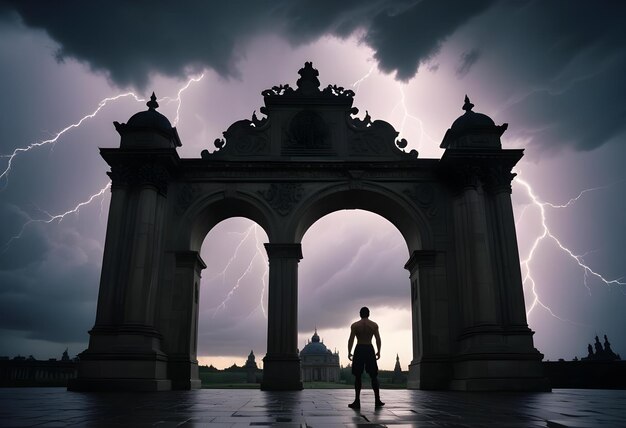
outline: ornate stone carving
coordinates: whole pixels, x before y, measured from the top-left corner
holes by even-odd
[[[328,126],[320,115],[311,110],[303,110],[294,115],[290,123],[287,131],[282,149],[283,153],[299,155],[317,154],[320,152],[330,152],[332,148],[330,142]]]
[[[111,167],[111,171],[106,174],[111,178],[112,184],[112,189],[120,187],[125,187],[129,185],[133,182],[134,171],[126,165],[122,164],[120,165],[116,165]]]
[[[304,190],[302,184],[298,183],[272,183],[268,190],[258,191],[270,205],[274,209],[282,216],[286,216],[302,198],[304,194]]]
[[[214,155],[217,156],[230,154],[246,156],[253,156],[267,154],[269,153],[269,137],[266,132],[267,118],[258,119],[255,111],[252,116],[252,120],[245,119],[234,122],[227,130],[223,132],[225,139],[216,139],[214,143],[217,150],[211,154],[205,149],[201,154],[202,158],[207,159]]]
[[[483,176],[487,189],[494,194],[505,192],[503,193],[512,193],[511,182],[517,174],[511,172],[508,166],[497,165],[485,168],[483,172]]]
[[[403,191],[404,194],[406,195],[420,207],[425,209],[426,213],[429,217],[433,217],[438,213],[438,209],[435,190],[431,183],[420,183]]]
[[[329,84],[322,92],[324,95],[335,96],[340,97],[353,98],[355,95],[354,91],[345,88],[337,85],[336,84],[332,85]]]
[[[318,78],[319,74],[318,70],[312,67],[312,62],[305,62],[305,66],[298,71],[298,72],[301,77],[297,80],[297,91],[305,95],[309,95],[316,94],[319,90],[320,83]]]
[[[142,185],[150,185],[155,187],[159,193],[166,194],[170,178],[170,174],[164,166],[157,164],[145,164],[138,167],[137,174],[138,183]]]
[[[295,97],[300,96],[309,97],[332,98],[339,98],[351,101],[355,94],[352,90],[336,85],[328,85],[325,89],[320,91],[319,73],[317,69],[313,68],[312,62],[305,62],[305,66],[298,71],[300,77],[297,81],[297,89],[294,89],[287,84],[276,85],[269,89],[264,90],[261,94],[266,98],[281,97]]]
[[[289,84],[282,84],[274,86],[272,88],[264,90],[261,92],[262,96],[266,97],[279,96],[285,95],[292,94],[295,92],[293,88],[291,88]]]
[[[169,181],[170,181],[170,175],[167,169],[163,165],[157,164],[121,164],[113,166],[107,174],[112,179],[112,188],[139,185],[151,185],[157,188],[160,193],[166,194]]]
[[[482,183],[482,179],[483,175],[482,170],[479,166],[473,165],[462,165],[456,167],[449,175],[452,179],[455,186],[460,188],[459,190],[471,188],[478,189]]]

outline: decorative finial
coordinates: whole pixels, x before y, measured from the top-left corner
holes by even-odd
[[[471,111],[474,106],[474,104],[470,102],[470,100],[466,94],[465,97],[465,102],[462,108],[464,110],[467,112]]]
[[[298,73],[301,77],[297,81],[298,91],[305,95],[313,95],[319,92],[320,83],[318,78],[319,74],[318,70],[313,68],[312,62],[305,62],[304,67],[299,70]]]
[[[159,107],[159,105],[157,101],[156,101],[157,99],[154,92],[153,92],[150,98],[150,102],[149,100],[146,104],[149,108],[149,109],[153,110]]]

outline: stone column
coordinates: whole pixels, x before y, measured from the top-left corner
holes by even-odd
[[[516,236],[514,215],[510,196],[512,192],[511,182],[515,175],[506,167],[494,166],[489,168],[486,175],[488,182],[488,190],[491,195],[494,224],[494,234],[497,245],[496,252],[500,277],[501,292],[503,296],[502,302],[504,307],[503,320],[504,324],[511,326],[527,327],[527,320],[525,307],[518,246]]]
[[[463,239],[462,244],[458,248],[460,252],[464,252],[465,269],[460,273],[467,282],[467,294],[464,299],[464,310],[471,314],[468,321],[471,323],[465,327],[473,331],[483,331],[498,324],[496,287],[493,275],[493,266],[491,258],[486,206],[483,191],[479,177],[480,172],[478,168],[468,166],[458,171],[462,189],[458,206],[459,210],[455,230]]]
[[[460,165],[457,170],[462,190],[455,207],[455,226],[458,279],[460,285],[459,308],[463,316],[463,327],[460,332],[457,355],[455,359],[451,388],[459,390],[544,390],[548,387],[541,371],[541,355],[532,347],[532,332],[525,326],[507,324],[513,315],[519,321],[521,316],[519,306],[511,313],[512,305],[523,305],[523,299],[520,279],[509,282],[519,271],[519,260],[512,252],[517,253],[513,218],[508,194],[502,191],[503,187],[495,186],[489,175],[490,167],[498,165],[495,160],[490,165],[485,162],[480,166]]]
[[[122,267],[123,254],[120,250],[126,227],[128,212],[128,181],[125,173],[118,168],[113,168],[109,174],[111,181],[111,197],[108,217],[104,251],[97,307],[95,327],[114,324],[120,321],[120,313],[116,308],[120,306],[119,297],[119,278]]]
[[[113,230],[108,235],[106,257],[103,271],[104,291],[100,292],[104,300],[99,304],[100,316],[91,332],[89,348],[81,354],[77,378],[68,385],[71,390],[87,390],[123,389],[128,390],[165,390],[171,388],[171,383],[167,377],[167,357],[161,348],[161,335],[154,326],[155,305],[162,248],[163,228],[168,177],[167,169],[159,164],[120,164],[113,168],[113,172],[125,169],[128,185],[126,190],[114,189],[115,197],[110,210],[111,216],[118,214],[122,216],[112,221]],[[114,304],[105,309],[110,302]]]
[[[448,315],[447,307],[448,303],[444,284],[437,281],[437,254],[433,251],[420,250],[413,253],[404,268],[410,272],[413,344],[413,359],[409,365],[409,377],[407,383],[407,389],[447,389],[450,375],[449,361],[447,357]]]
[[[168,364],[169,376],[172,382],[172,389],[197,389],[201,387],[198,369],[197,352],[198,323],[199,309],[199,298],[201,271],[207,267],[197,251],[180,251],[175,253],[175,269],[173,293],[171,297],[169,322],[177,330],[167,336],[170,340],[167,347],[169,360]]]
[[[298,263],[302,257],[301,244],[286,243],[288,244],[265,244],[269,260],[268,326],[267,354],[263,359],[263,381],[260,389],[267,390],[301,390],[302,386],[299,357],[297,353],[297,321]]]

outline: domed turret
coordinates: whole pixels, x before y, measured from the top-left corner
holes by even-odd
[[[462,108],[465,112],[463,115],[456,119],[446,133],[440,147],[445,149],[466,148],[501,148],[501,143],[500,138],[509,125],[506,123],[500,126],[495,125],[494,121],[488,116],[484,114],[472,111],[474,104],[470,102],[469,98],[466,94],[464,104]]]
[[[133,115],[127,122],[127,126],[138,128],[140,127],[158,129],[165,131],[170,131],[172,128],[170,121],[165,116],[155,110],[159,107],[154,91],[150,99],[146,104],[149,108],[145,111],[139,112]]]
[[[148,110],[142,111],[135,114],[125,123],[114,122],[116,129],[122,138],[120,146],[123,148],[174,148],[182,145],[176,130],[165,116],[156,110],[159,106],[156,96],[153,91],[150,100],[146,103]]]

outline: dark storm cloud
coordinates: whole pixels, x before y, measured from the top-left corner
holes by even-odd
[[[626,52],[624,45],[626,41],[626,28],[622,22],[626,12],[626,2],[609,2],[600,4],[563,2],[541,2],[537,1],[519,7],[515,4],[495,8],[476,22],[475,28],[467,33],[469,37],[475,36],[483,41],[482,52],[493,59],[493,66],[510,87],[501,89],[515,93],[502,111],[502,117],[512,118],[511,133],[519,133],[543,150],[555,150],[566,145],[581,150],[591,150],[623,134],[626,129],[626,104],[622,101],[626,90]]]
[[[238,77],[238,62],[245,56],[248,42],[261,35],[278,35],[295,46],[314,41],[325,35],[344,37],[357,34],[372,50],[379,68],[401,80],[411,79],[424,63],[433,71],[440,67],[432,63],[448,41],[467,46],[455,71],[458,77],[467,77],[481,61],[491,58],[491,69],[483,72],[482,80],[497,76],[507,83],[509,87],[489,88],[504,104],[500,111],[519,127],[512,126],[509,135],[517,133],[543,148],[571,146],[584,150],[592,149],[623,133],[626,125],[626,104],[619,98],[626,90],[625,27],[621,21],[625,15],[626,3],[612,2],[597,4],[563,1],[496,2],[488,1],[455,2],[443,1],[330,1],[258,1],[200,2],[105,1],[85,2],[75,0],[63,2],[8,1],[0,9],[0,16],[19,16],[27,26],[45,30],[60,46],[57,52],[58,59],[77,58],[121,86],[132,85],[142,89],[153,74],[182,77],[209,67],[225,77]],[[506,92],[514,93],[507,101]]]
[[[418,66],[437,52],[443,40],[469,19],[486,8],[489,2],[479,1],[457,3],[428,1],[324,1],[320,2],[290,1],[260,2],[256,1],[204,2],[197,1],[184,3],[143,1],[130,2],[112,1],[85,2],[84,1],[48,2],[16,1],[5,7],[5,14],[15,10],[27,26],[43,29],[61,45],[56,55],[60,60],[69,57],[88,63],[93,70],[103,72],[121,86],[134,85],[143,87],[152,73],[181,77],[209,66],[225,77],[237,76],[236,62],[245,54],[245,45],[251,38],[264,34],[279,34],[295,45],[308,42],[327,34],[345,37],[362,28],[365,32],[363,40],[373,48],[381,70],[396,72],[399,79],[407,80],[417,73]]]
[[[489,6],[490,2],[486,1],[456,2],[444,2],[424,1],[416,4],[400,13],[392,15],[384,11],[375,16],[365,38],[366,43],[373,48],[381,69],[387,72],[396,72],[396,77],[401,80],[408,80],[416,74],[420,64],[437,54],[443,41],[474,16],[482,12]]]
[[[457,76],[460,78],[464,77],[469,72],[472,67],[479,59],[481,54],[480,50],[476,49],[471,50],[463,53],[460,59],[460,63],[456,71]]]
[[[2,316],[1,328],[9,335],[18,335],[26,338],[69,343],[85,340],[85,333],[93,321],[97,289],[91,285],[97,283],[99,275],[101,251],[99,243],[81,236],[73,229],[50,230],[42,227],[33,227],[29,234],[39,236],[38,241],[33,237],[31,243],[46,246],[38,260],[31,260],[27,266],[14,265],[11,269],[3,259],[3,268],[0,272],[0,312]],[[2,255],[0,259],[29,258],[28,253],[34,248],[13,245],[10,252]],[[3,349],[4,353],[12,350]]]

